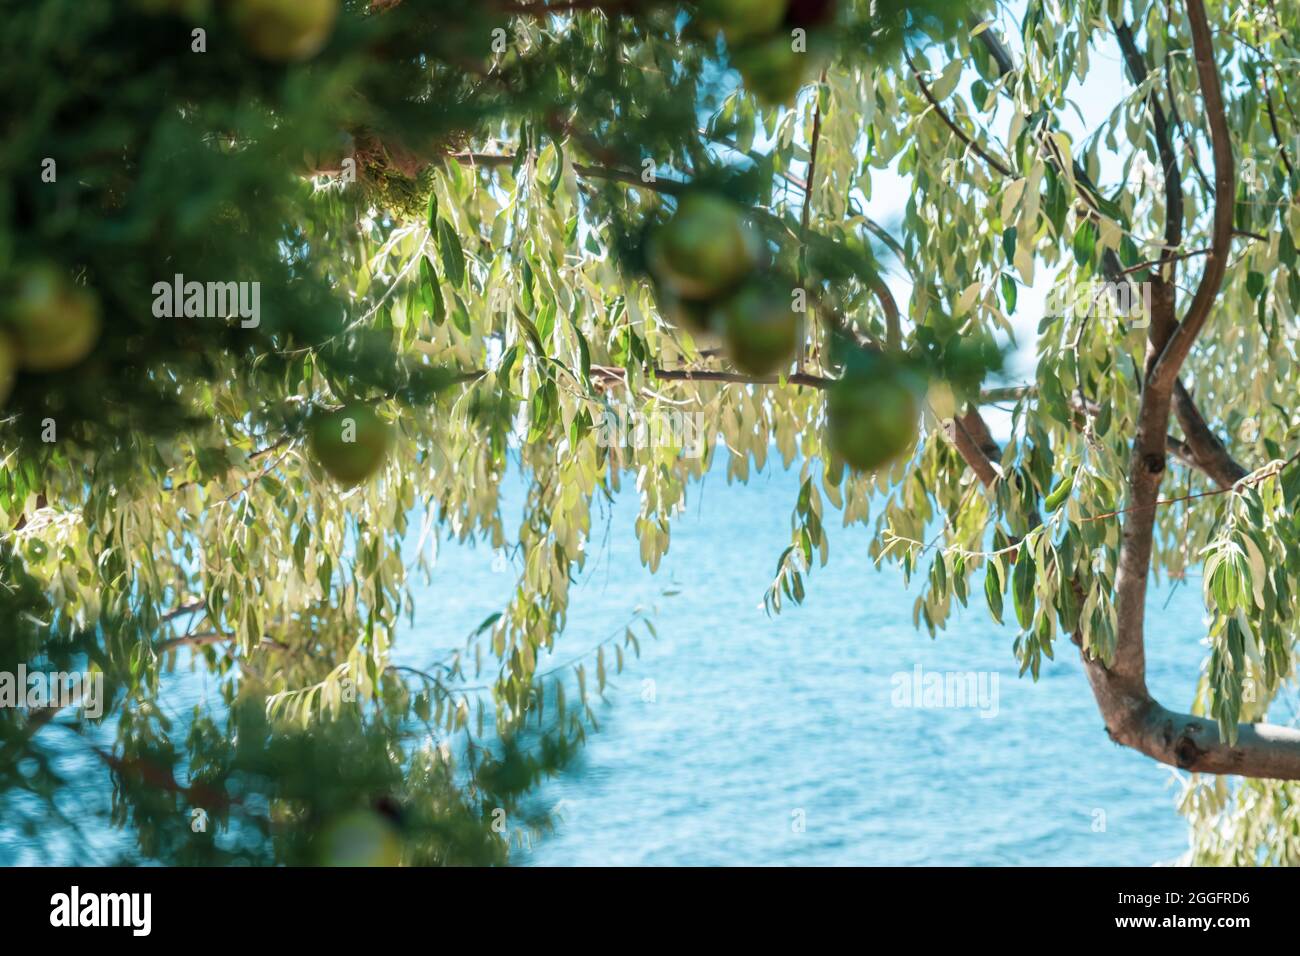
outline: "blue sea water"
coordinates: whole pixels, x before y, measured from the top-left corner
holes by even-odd
[[[544,786],[541,799],[564,817],[555,832],[514,855],[520,865],[841,865],[1149,865],[1173,861],[1187,848],[1186,828],[1174,807],[1178,788],[1171,769],[1109,742],[1073,646],[1063,641],[1037,681],[1020,677],[1011,648],[1016,632],[989,619],[980,589],[934,641],[911,625],[918,582],[909,590],[893,565],[877,570],[868,556],[869,528],[845,528],[830,514],[830,564],[810,574],[806,602],[769,619],[761,601],[789,532],[798,474],[774,469],[744,485],[728,485],[716,466],[673,526],[671,550],[654,576],[641,566],[633,530],[637,493],[630,486],[594,522],[589,564],[570,594],[570,626],[557,645],[555,664],[575,659],[619,628],[638,605],[655,605],[659,640],[647,642],[596,707],[602,729],[591,737],[578,764]],[[508,597],[513,578],[489,549],[443,546],[431,586],[417,595],[416,632],[402,641],[400,656],[413,665],[455,645]],[[1187,706],[1205,650],[1199,581],[1186,588],[1152,588],[1148,655],[1152,692],[1169,705]],[[979,709],[895,707],[895,674],[911,676],[918,664],[925,672],[985,672],[997,676],[997,714],[983,717]]]

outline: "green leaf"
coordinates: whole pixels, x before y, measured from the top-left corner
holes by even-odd
[[[1246,286],[1248,294],[1253,300],[1258,300],[1264,291],[1265,285],[1265,276],[1258,272],[1252,270],[1248,272],[1246,280]]]
[[[573,329],[579,348],[581,378],[585,384],[590,385],[591,381],[591,358],[589,345],[585,336],[579,327],[575,324]]]
[[[1019,548],[1017,560],[1012,573],[1012,587],[1014,608],[1020,625],[1024,630],[1029,630],[1033,622],[1035,607],[1034,585],[1035,581],[1035,566],[1033,557],[1028,547],[1022,542]]]
[[[420,292],[422,305],[431,318],[435,325],[442,325],[445,320],[445,310],[439,280],[431,260],[426,256],[421,256],[420,265]]]
[[[472,330],[468,308],[467,308],[464,303],[458,294],[455,298],[456,307],[452,313],[453,326],[463,335],[467,337],[471,335]]]
[[[985,593],[990,613],[998,624],[1002,624],[1003,599],[999,572],[996,563],[990,562],[987,567],[985,578]]]
[[[462,285],[465,277],[465,267],[464,254],[459,239],[450,223],[441,218],[438,223],[438,243],[445,273],[450,283],[459,289]]]
[[[946,66],[941,74],[931,85],[931,93],[937,101],[942,102],[954,91],[962,75],[964,64],[961,59],[955,59]]]
[[[1008,314],[1014,313],[1016,309],[1018,298],[1018,285],[1014,277],[1003,272],[1000,277],[1000,281],[1001,291],[1006,308]]]
[[[539,359],[547,359],[547,353],[537,328],[531,320],[516,308],[515,313],[516,320],[525,331],[527,341]]]
[[[1048,513],[1055,512],[1064,502],[1071,492],[1077,472],[1077,467],[1071,467],[1068,473],[1059,480],[1044,501],[1044,508]]]
[[[1093,262],[1099,232],[1095,224],[1090,220],[1085,219],[1077,228],[1074,235],[1072,245],[1075,261],[1080,266],[1088,265]]]

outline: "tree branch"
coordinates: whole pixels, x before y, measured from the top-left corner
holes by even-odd
[[[1153,88],[1146,97],[1152,117],[1156,143],[1164,177],[1166,209],[1165,255],[1170,255],[1181,245],[1184,201],[1180,174],[1166,117]],[[1145,59],[1138,48],[1130,27],[1125,22],[1116,22],[1115,31],[1132,79],[1136,86],[1140,87],[1148,80],[1148,69]]]
[[[1272,94],[1269,87],[1266,74],[1261,74],[1260,78],[1265,94],[1265,103],[1272,132],[1277,145],[1280,158],[1287,172],[1289,180],[1294,177],[1295,173],[1280,131],[1276,116]]]
[[[1174,408],[1187,439],[1176,447],[1181,458],[1204,472],[1222,487],[1229,487],[1249,472],[1231,457],[1223,443],[1213,434],[1181,381],[1176,381]],[[1166,250],[1156,265],[1166,265],[1192,254],[1174,255],[1182,241],[1183,195],[1180,172],[1172,146],[1169,127],[1153,90],[1148,98],[1164,173],[1166,202]],[[1151,335],[1153,347],[1148,356],[1148,369],[1156,361],[1177,327],[1174,278],[1158,274],[1155,281]],[[1127,24],[1117,22],[1115,29],[1133,81],[1139,86],[1148,79],[1146,63]],[[1011,57],[991,30],[984,30],[980,36],[1004,73],[1013,70]],[[1103,270],[1111,282],[1127,281],[1117,256],[1109,248],[1103,256]],[[1214,247],[1193,254],[1213,255]],[[1216,212],[1222,208],[1223,203],[1216,203]]]
[[[748,385],[775,385],[786,384],[826,390],[837,382],[836,378],[808,373],[795,373],[785,376],[772,375],[758,376],[727,370],[676,368],[654,368],[647,370],[659,381],[706,382]],[[988,404],[1007,400],[1025,393],[1022,387],[987,389],[980,394],[980,404]],[[626,383],[626,371],[623,367],[593,365],[590,370],[593,377],[609,382]],[[995,458],[1000,456],[1000,451],[982,420],[972,430],[973,440],[990,451]]]
[[[977,408],[969,405],[965,412],[954,420],[952,438],[959,453],[986,487],[992,486],[1002,474],[995,464],[1001,457],[1001,450]]]
[[[885,315],[886,327],[886,348],[892,351],[900,349],[902,345],[900,312],[896,300],[885,282],[877,275],[870,283],[871,290],[881,305]]]
[[[1203,0],[1187,0],[1187,9],[1207,120],[1210,128],[1214,160],[1216,193],[1211,248],[1200,283],[1186,315],[1164,347],[1153,369],[1149,380],[1159,384],[1172,383],[1207,319],[1225,276],[1233,231],[1235,176],[1232,146],[1213,47],[1213,38],[1208,23]]]
[[[1176,379],[1174,387],[1174,410],[1186,437],[1186,448],[1190,455],[1192,464],[1207,475],[1221,487],[1230,487],[1250,473],[1234,459],[1223,443],[1209,427],[1181,379]]]
[[[822,128],[821,87],[819,84],[809,148],[809,157],[802,205],[800,235],[801,252],[799,262],[799,285],[804,286],[807,261],[807,239],[810,225],[813,191],[816,180],[818,154]],[[800,315],[796,368],[802,372],[806,358],[807,346],[807,312]],[[824,70],[821,75],[821,84],[825,82],[826,74]]]
[[[1175,379],[1173,408],[1187,441],[1173,444],[1175,440],[1171,436],[1166,443],[1181,460],[1203,472],[1221,487],[1230,487],[1250,472],[1233,458],[1224,444],[1212,431],[1180,378]],[[1128,282],[1118,258],[1110,248],[1103,255],[1102,270],[1110,282]],[[1153,344],[1148,360],[1154,354],[1154,344],[1163,345],[1167,338]]]
[[[655,378],[662,381],[715,382],[754,385],[775,385],[783,383],[824,389],[833,384],[835,379],[808,373],[794,373],[787,376],[755,376],[725,370],[675,369],[653,368],[652,373]],[[591,372],[593,376],[609,381],[626,382],[626,370],[620,367],[592,365]]]
[[[1249,777],[1293,780],[1300,779],[1300,730],[1267,724],[1242,724],[1237,726],[1237,743],[1230,744],[1222,738],[1215,720],[1167,710],[1145,692],[1135,696],[1116,684],[1111,673],[1097,660],[1088,658],[1085,653],[1084,659],[1089,679],[1105,721],[1108,734],[1114,742],[1134,749],[1162,763],[1190,772],[1217,774],[1236,774]]]
[[[962,130],[947,114],[932,93],[909,54],[903,49],[904,58],[916,79],[922,93],[935,112],[954,134],[989,165],[1005,177],[1014,178],[1015,174],[1009,167],[995,158],[982,148],[977,141]]]
[[[1110,739],[1164,763],[1189,771],[1281,779],[1300,779],[1300,731],[1268,725],[1239,725],[1236,744],[1228,744],[1220,735],[1215,721],[1166,710],[1150,696],[1145,683],[1144,628],[1145,604],[1157,498],[1167,450],[1166,429],[1176,386],[1187,398],[1176,401],[1188,440],[1187,452],[1206,436],[1213,438],[1186,391],[1177,382],[1178,373],[1219,292],[1226,269],[1228,248],[1233,234],[1233,161],[1209,26],[1202,0],[1186,0],[1201,84],[1214,147],[1216,195],[1213,241],[1203,276],[1187,315],[1157,353],[1143,393],[1130,467],[1129,498],[1132,508],[1124,523],[1117,583],[1117,645],[1114,661],[1107,663],[1084,652],[1082,631],[1074,635]],[[1004,75],[1013,71],[1013,62],[991,28],[979,36]],[[1200,468],[1217,468],[1220,485],[1241,466],[1213,455],[1195,455]]]

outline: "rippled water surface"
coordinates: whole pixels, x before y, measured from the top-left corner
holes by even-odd
[[[719,466],[703,486],[691,489],[689,511],[673,525],[672,546],[656,576],[641,567],[632,528],[637,502],[631,488],[595,523],[592,556],[571,596],[571,622],[557,649],[556,663],[572,660],[620,626],[637,604],[656,604],[659,637],[616,679],[598,711],[602,723],[577,767],[547,785],[542,797],[564,813],[558,832],[515,857],[523,865],[616,864],[1150,864],[1172,860],[1187,847],[1170,771],[1108,741],[1072,645],[1062,644],[1037,683],[1019,678],[1011,649],[1015,630],[994,624],[984,609],[982,590],[934,641],[910,624],[917,589],[906,590],[896,568],[874,569],[867,555],[868,529],[832,527],[830,565],[811,573],[806,603],[769,619],[761,608],[762,593],[789,538],[789,517],[798,488],[797,474],[777,472],[729,487]],[[443,548],[432,587],[420,595],[416,622],[420,640],[403,642],[411,663],[429,657],[426,647],[455,645],[507,596],[512,579],[485,549]],[[1171,704],[1188,704],[1203,651],[1199,587],[1151,596],[1149,651],[1152,691]],[[997,675],[997,715],[982,718],[978,709],[914,709],[893,706],[894,675],[919,666],[926,672],[983,671]]]

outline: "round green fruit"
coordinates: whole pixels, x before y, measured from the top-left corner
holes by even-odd
[[[368,478],[380,467],[386,456],[389,440],[389,427],[368,405],[352,404],[335,411],[317,413],[312,419],[310,429],[310,445],[313,455],[330,475],[345,485],[356,485]]]
[[[788,364],[795,351],[800,325],[800,315],[793,311],[791,297],[780,286],[755,282],[746,285],[718,307],[719,317],[716,324],[724,330],[730,357],[737,368],[751,375],[768,375]]]
[[[315,56],[325,45],[331,34],[340,9],[340,0],[236,0],[232,12],[234,23],[250,48],[262,58],[278,62],[301,61]]]
[[[737,49],[733,53],[733,63],[742,76],[746,89],[767,105],[790,105],[806,83],[811,72],[813,61],[809,53],[795,50],[793,36],[785,34],[777,35]]]
[[[651,237],[648,253],[651,269],[660,281],[673,295],[690,300],[711,300],[740,284],[758,265],[758,245],[741,209],[729,200],[713,194],[697,193],[683,197],[672,219]]]
[[[397,867],[401,861],[401,840],[395,827],[378,814],[368,811],[358,811],[339,818],[321,836],[321,863],[326,866],[357,867]]]
[[[35,266],[23,274],[8,310],[9,328],[20,366],[34,372],[59,371],[78,364],[90,354],[99,337],[101,325],[97,300],[91,293],[67,280],[54,266]]]
[[[861,471],[874,471],[897,460],[914,445],[917,435],[919,411],[917,393],[901,376],[883,368],[879,375],[854,374],[834,384],[829,391],[827,402],[829,436],[833,450],[851,466]]]
[[[700,25],[714,34],[721,28],[729,44],[740,44],[772,32],[780,25],[786,13],[785,4],[777,0],[699,0]]]

